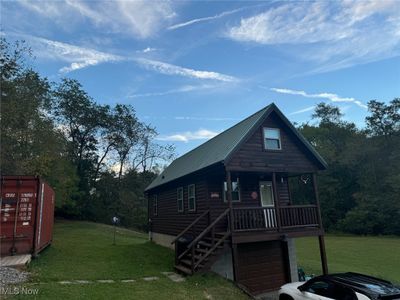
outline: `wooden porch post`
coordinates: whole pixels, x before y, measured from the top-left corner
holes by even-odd
[[[232,187],[231,172],[226,170],[227,196],[228,205],[230,210],[229,215],[229,229],[231,233],[232,258],[233,276],[235,282],[237,279],[237,273],[238,269],[237,264],[238,261],[237,256],[237,246],[238,245],[234,244],[233,238],[234,224],[233,216],[234,216],[233,212],[232,197]]]
[[[326,253],[324,237],[324,235],[322,234],[318,236],[319,244],[322,269],[324,275],[328,274],[328,267]],[[317,208],[317,210],[318,222],[322,232],[323,231],[323,227],[320,208],[319,197],[317,185],[317,177],[315,173],[313,173],[313,186],[315,197],[315,201]]]
[[[320,254],[322,266],[322,270],[324,275],[327,275],[328,273],[328,269],[326,253],[324,237],[324,235],[320,235],[318,236],[319,242]]]
[[[227,192],[227,196],[226,194],[229,210],[230,208],[229,221],[230,231],[233,232],[234,230],[233,210],[232,199],[232,184],[231,175],[230,171],[227,171],[226,174]]]
[[[317,207],[317,212],[318,222],[321,229],[323,229],[321,214],[320,207],[319,197],[317,185],[317,178],[315,173],[313,173],[313,177],[312,179],[313,183],[313,187],[315,198],[315,203]]]
[[[280,203],[279,196],[277,192],[276,178],[276,174],[274,171],[272,174],[272,184],[274,199],[275,204],[276,214],[277,223],[278,231],[281,231],[281,220],[280,207]]]

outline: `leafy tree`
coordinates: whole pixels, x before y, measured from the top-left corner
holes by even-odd
[[[400,131],[400,98],[395,98],[387,105],[383,102],[373,100],[368,103],[368,108],[371,114],[370,116],[366,117],[367,132],[374,136],[386,136],[399,135]]]
[[[48,111],[51,98],[51,85],[34,70],[25,66],[25,58],[31,55],[30,49],[25,46],[23,42],[17,42],[11,46],[5,39],[1,38],[0,43],[1,54],[0,58],[1,78],[1,122],[0,126],[1,138],[0,164],[2,175],[37,175],[47,179],[56,191],[56,204],[57,210],[64,205],[70,205],[70,198],[76,191],[76,175],[75,170],[68,159],[67,150],[67,143],[63,136],[56,127]]]

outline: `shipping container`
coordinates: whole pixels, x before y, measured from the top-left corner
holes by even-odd
[[[20,254],[32,254],[35,256],[52,242],[52,236],[54,217],[54,207],[55,195],[53,190],[46,182],[35,176],[1,176],[0,220],[0,234],[1,256],[15,255]]]

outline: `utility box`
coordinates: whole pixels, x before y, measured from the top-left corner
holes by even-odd
[[[52,242],[52,237],[54,218],[55,195],[53,190],[46,182],[35,176],[1,176],[0,221],[0,236],[1,256],[5,256],[23,254],[32,254],[35,256]]]

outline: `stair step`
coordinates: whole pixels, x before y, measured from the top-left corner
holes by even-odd
[[[226,232],[216,232],[215,235],[217,236],[221,236],[222,237],[226,235],[228,233]]]
[[[191,267],[191,260],[189,259],[181,259],[180,262],[181,263],[190,267]]]
[[[206,241],[206,242],[211,244],[212,242],[212,238],[208,237],[202,239],[205,241]],[[218,243],[221,239],[217,238],[214,238],[214,244]],[[226,241],[227,243],[227,240],[225,240],[219,245],[223,245]]]
[[[196,261],[197,261],[203,258],[203,256],[199,255],[195,255],[194,257]],[[208,257],[207,257],[202,261],[207,261],[208,259]],[[189,259],[191,258],[191,254],[188,255]]]
[[[204,241],[200,241],[198,244],[209,249],[213,247],[214,246],[210,243]],[[222,243],[218,245],[217,248],[223,248],[223,245],[225,244]]]
[[[191,275],[192,274],[191,269],[188,268],[184,266],[180,265],[175,265],[175,270],[179,272],[183,273],[187,275]]]
[[[210,248],[212,247],[212,244],[204,241],[202,240],[198,242],[199,245]]]
[[[204,254],[208,252],[208,250],[200,248],[196,248],[195,251],[195,252],[204,253]]]

